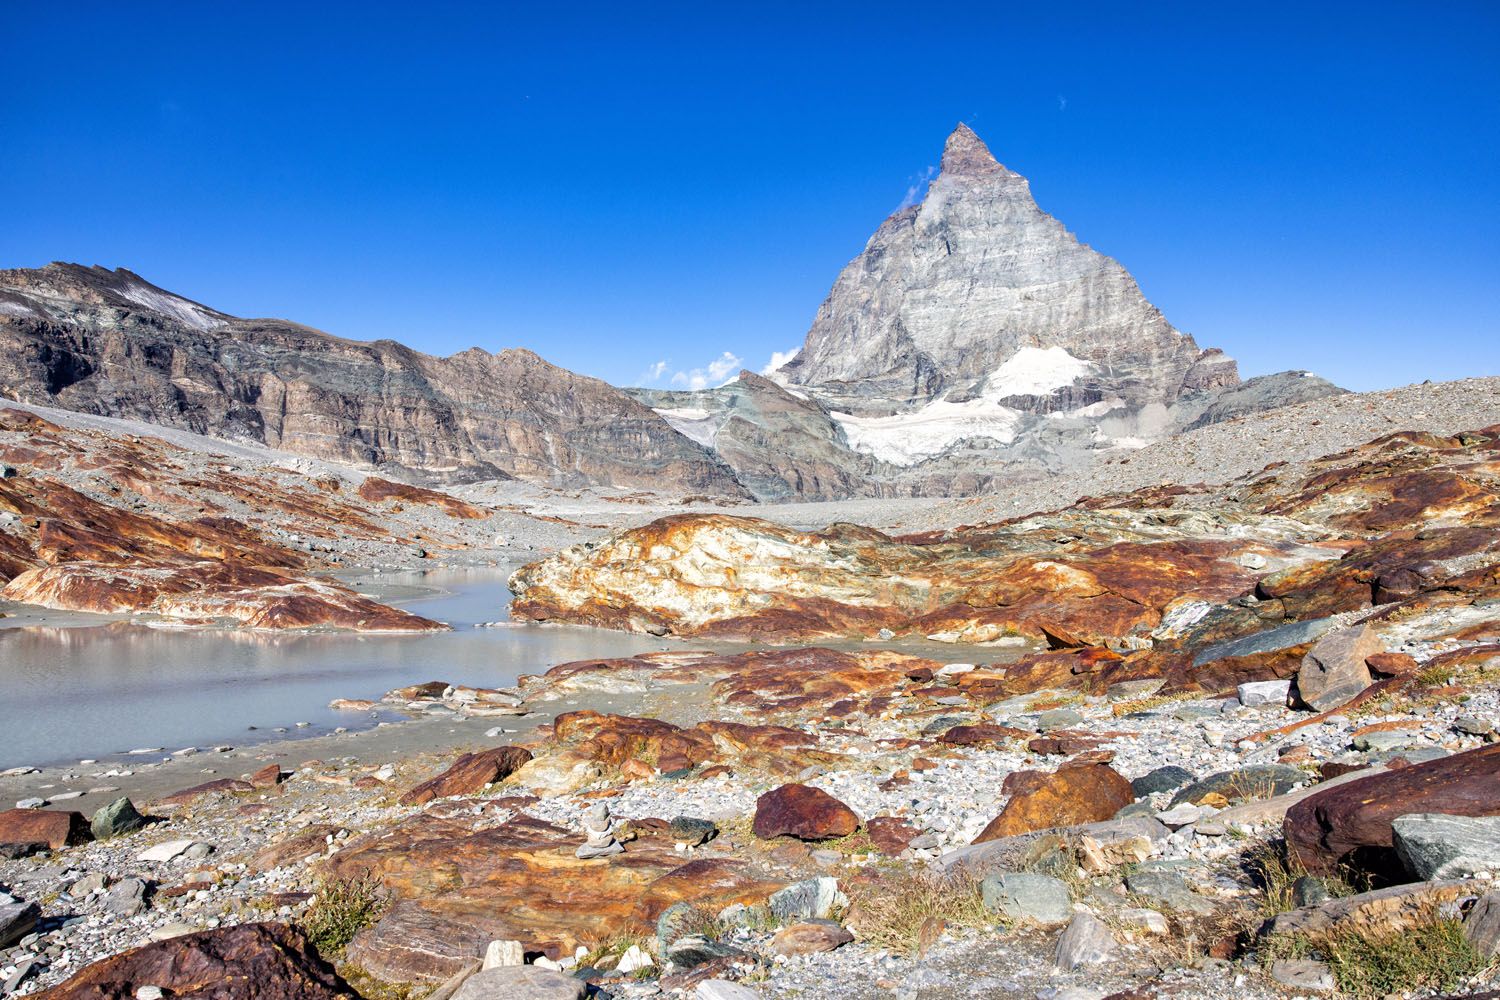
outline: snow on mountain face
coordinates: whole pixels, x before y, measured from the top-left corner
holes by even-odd
[[[997,399],[1020,395],[1046,395],[1067,386],[1096,369],[1094,364],[1075,357],[1062,347],[1039,348],[1028,346],[1020,349],[986,378],[982,395]]]
[[[919,409],[887,416],[862,416],[834,411],[830,414],[842,429],[851,447],[893,465],[909,467],[942,454],[965,439],[982,438],[1004,445],[1014,441],[1016,429],[1022,418],[1021,412],[988,399],[976,399],[958,403],[938,399]]]
[[[165,315],[196,330],[209,331],[225,326],[227,321],[218,314],[194,303],[146,285],[133,282],[119,289],[119,295],[144,307]]]
[[[718,423],[714,415],[702,408],[685,407],[683,408],[655,408],[654,412],[667,422],[673,429],[706,448],[713,448],[718,428]]]

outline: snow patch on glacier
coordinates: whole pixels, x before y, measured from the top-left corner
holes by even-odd
[[[877,417],[864,417],[834,411],[830,415],[840,424],[851,447],[893,465],[910,466],[939,455],[965,439],[986,437],[1004,446],[1012,443],[1023,416],[1020,411],[1001,405],[990,399],[975,399],[959,403],[937,400],[911,412]]]
[[[719,426],[714,415],[705,409],[688,407],[680,408],[658,408],[653,411],[663,418],[673,429],[706,448],[713,448]]]

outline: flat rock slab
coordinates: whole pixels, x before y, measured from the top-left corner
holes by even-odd
[[[1265,928],[1271,934],[1315,934],[1329,931],[1346,922],[1357,922],[1360,927],[1378,934],[1398,934],[1410,928],[1414,922],[1433,907],[1452,902],[1475,893],[1476,883],[1466,880],[1412,883],[1330,900],[1279,914]]]
[[[997,874],[984,878],[980,886],[982,898],[985,906],[1012,919],[1029,921],[1044,926],[1059,926],[1069,922],[1074,914],[1068,887],[1059,879],[1046,875],[1022,872]]]
[[[1291,806],[1282,825],[1289,848],[1308,872],[1326,874],[1348,859],[1367,869],[1400,872],[1403,867],[1394,850],[1393,821],[1399,816],[1417,813],[1440,813],[1464,816],[1500,816],[1500,743],[1450,756],[1379,773],[1315,794]]]
[[[198,996],[224,1000],[357,1000],[357,995],[317,953],[299,932],[285,924],[257,923],[188,934],[136,948],[94,963],[47,993],[48,1000],[134,1000],[138,986],[159,986],[167,996]]]
[[[943,855],[939,864],[946,870],[964,870],[977,875],[1021,867],[1031,854],[1053,841],[1060,844],[1077,845],[1087,836],[1103,847],[1127,843],[1140,836],[1153,843],[1164,841],[1170,834],[1168,828],[1150,816],[1142,816],[1109,820],[1097,823],[1081,824],[1033,832],[958,848]]]
[[[500,967],[481,971],[468,978],[453,996],[453,1000],[582,1000],[586,992],[586,983],[556,970],[524,965],[520,966]]]
[[[323,863],[323,870],[334,876],[374,875],[392,895],[392,906],[379,922],[357,935],[347,950],[348,958],[385,981],[442,982],[483,953],[491,940],[519,940],[527,953],[544,952],[555,959],[572,955],[578,945],[595,946],[640,927],[651,926],[673,903],[695,903],[715,912],[733,903],[760,904],[783,884],[738,861],[714,858],[687,860],[656,838],[641,838],[616,857],[589,861],[575,858],[578,834],[523,814],[499,825],[475,830],[472,818],[449,818],[423,813],[352,843]]]
[[[414,787],[402,796],[401,803],[408,805],[419,805],[437,798],[476,793],[491,783],[504,779],[532,759],[532,754],[526,748],[507,746],[462,755],[444,772]]]
[[[1257,799],[1268,799],[1291,790],[1296,785],[1310,780],[1308,774],[1295,767],[1279,764],[1247,766],[1215,773],[1195,782],[1178,792],[1170,802],[1173,807],[1184,803],[1201,804],[1211,796],[1221,796],[1227,803],[1234,804]]]

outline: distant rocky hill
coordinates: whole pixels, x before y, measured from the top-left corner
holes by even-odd
[[[839,276],[796,357],[768,377],[745,372],[726,386],[693,392],[619,388],[552,366],[528,350],[470,351],[437,359],[388,340],[367,343],[341,339],[287,321],[236,318],[158,288],[129,271],[55,264],[36,270],[0,271],[0,396],[91,413],[142,420],[437,482],[514,477],[566,488],[592,484],[776,501],[892,496],[965,496],[1088,466],[1101,456],[1140,447],[1183,430],[1343,391],[1306,371],[1239,380],[1234,361],[1173,328],[1120,264],[1083,244],[1034,202],[1026,179],[1000,165],[972,130],[961,124],[946,141],[941,170],[921,202],[892,214]]]
[[[456,481],[513,476],[560,486],[674,487],[737,496],[746,494],[730,470],[713,453],[675,431],[659,416],[606,383],[558,368],[525,349],[491,353],[475,348],[444,359],[425,355],[390,340],[356,343],[286,321],[236,318],[162,290],[129,271],[55,263],[40,269],[0,271],[0,394],[31,403],[147,421],[229,439],[254,441],[293,452],[428,479]]]

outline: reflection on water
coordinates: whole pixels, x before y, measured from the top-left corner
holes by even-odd
[[[139,747],[183,748],[274,736],[273,728],[311,722],[303,734],[373,724],[368,713],[336,712],[325,707],[333,698],[376,698],[391,688],[430,679],[482,686],[507,686],[521,673],[537,673],[557,663],[598,656],[621,656],[664,647],[660,639],[584,628],[538,626],[474,629],[474,623],[504,619],[509,596],[502,571],[441,571],[386,579],[445,588],[444,595],[402,603],[416,612],[455,625],[454,632],[420,635],[292,634],[156,629],[119,622],[100,626],[0,628],[0,767],[62,763],[86,757],[100,758]]]

